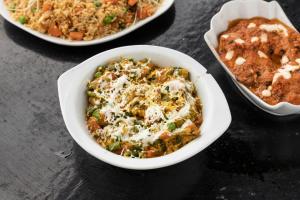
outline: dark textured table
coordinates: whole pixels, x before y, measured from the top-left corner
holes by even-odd
[[[129,35],[105,44],[80,48],[63,47],[48,43],[30,35],[0,19],[0,131],[0,200],[44,199],[75,200],[104,199],[206,199],[237,199],[300,200],[300,116],[282,117],[274,117],[259,110],[246,100],[235,87],[210,52],[203,39],[204,32],[208,30],[211,17],[219,10],[224,1],[214,0],[177,0],[174,6],[161,17]],[[66,130],[59,107],[56,82],[59,75],[70,68],[95,54],[111,48],[134,44],[149,44],[165,46],[184,52],[203,64],[219,83],[227,98],[231,109],[233,120],[231,126],[225,134],[209,147],[197,155],[179,164],[162,169],[147,171],[136,171],[121,169],[107,164],[92,157],[77,145]],[[281,4],[295,26],[300,30],[300,0],[280,0]]]

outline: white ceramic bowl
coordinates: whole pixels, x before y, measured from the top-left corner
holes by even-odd
[[[227,67],[220,58],[216,50],[218,43],[218,35],[224,31],[227,30],[229,21],[242,18],[262,17],[271,19],[275,17],[296,30],[289,20],[280,6],[276,1],[267,2],[260,0],[235,0],[226,3],[222,6],[221,10],[215,15],[213,17],[210,24],[210,30],[205,33],[204,38],[207,44],[212,52],[228,74],[229,74],[235,84],[245,97],[251,101],[255,105],[261,109],[271,114],[281,116],[295,114],[300,114],[300,105],[295,105],[285,102],[281,102],[275,105],[268,104],[261,99],[253,93],[245,86],[237,81],[234,75]]]
[[[116,166],[132,169],[151,169],[163,167],[175,164],[189,158],[204,149],[222,135],[226,130],[230,124],[231,120],[231,114],[225,97],[219,86],[212,76],[206,73],[206,69],[200,64],[189,56],[174,50],[162,47],[141,45],[136,46],[130,46],[113,49],[94,56],[73,68],[67,71],[60,76],[58,80],[58,90],[61,109],[66,126],[71,135],[78,144],[89,153],[98,159]],[[199,95],[203,104],[203,114],[204,120],[201,129],[201,136],[175,152],[161,157],[144,159],[130,158],[123,157],[110,152],[101,147],[90,135],[86,125],[85,116],[85,110],[87,105],[86,90],[87,81],[91,79],[97,67],[97,66],[105,64],[110,61],[118,59],[121,57],[130,57],[136,59],[150,58],[155,63],[161,66],[178,66],[183,67],[189,70],[191,75],[191,79],[195,84]]]
[[[85,46],[98,44],[113,40],[121,37],[128,34],[133,31],[139,28],[158,17],[167,11],[171,6],[174,2],[174,0],[164,0],[161,5],[155,13],[155,14],[145,19],[140,21],[133,25],[115,34],[107,36],[102,38],[89,41],[72,41],[50,36],[31,29],[25,26],[14,20],[11,16],[4,3],[4,0],[0,0],[0,13],[7,21],[25,31],[37,37],[47,41],[50,42],[61,45],[70,46]]]

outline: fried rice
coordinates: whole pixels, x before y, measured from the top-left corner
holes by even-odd
[[[113,34],[127,28],[138,21],[153,15],[159,6],[162,0],[4,0],[5,3],[13,18],[26,26],[39,32],[64,39],[75,40],[91,40]]]

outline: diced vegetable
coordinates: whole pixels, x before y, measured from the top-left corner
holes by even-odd
[[[94,76],[95,78],[99,78],[103,73],[99,71],[97,72],[96,72]]]
[[[137,0],[128,0],[128,4],[129,6],[133,6],[139,1]]]
[[[18,20],[21,24],[25,24],[27,21],[27,20],[25,16],[20,16]]]
[[[109,145],[108,150],[113,152],[114,151],[119,150],[121,147],[121,143],[118,141],[115,142]]]
[[[58,25],[52,24],[54,25],[50,25],[49,29],[48,27],[48,32],[51,36],[58,37],[62,35],[62,33],[58,27],[56,26]]]
[[[172,132],[173,131],[176,129],[176,124],[173,122],[167,124],[168,130]]]
[[[81,32],[70,32],[70,34],[69,35],[72,40],[82,40],[83,38],[83,33]]]
[[[116,16],[114,15],[108,15],[106,16],[105,16],[103,20],[103,24],[106,25],[110,24],[115,20]]]
[[[149,5],[145,5],[147,6],[144,6],[140,8],[138,8],[137,13],[137,17],[140,19],[144,19],[150,16],[154,13],[154,9],[153,6]]]
[[[100,128],[100,126],[97,122],[97,119],[94,117],[90,117],[87,122],[87,123],[89,130],[94,131],[95,131]]]
[[[100,118],[100,114],[99,110],[95,110],[92,114],[92,116],[96,118],[98,121]]]
[[[99,6],[100,8],[102,4],[101,4],[99,0],[94,0],[94,5],[99,8]]]
[[[52,9],[52,5],[49,3],[44,3],[42,7],[42,11],[44,12],[48,11]]]

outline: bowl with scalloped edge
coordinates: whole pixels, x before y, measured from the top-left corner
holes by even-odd
[[[145,19],[141,20],[127,28],[121,31],[111,35],[106,36],[102,38],[96,39],[89,41],[73,41],[65,39],[63,39],[55,37],[45,34],[39,32],[25,26],[16,21],[11,17],[9,12],[4,2],[4,0],[0,0],[0,13],[5,20],[6,20],[15,26],[39,38],[47,41],[53,43],[61,45],[70,46],[85,46],[94,45],[114,40],[130,33],[135,30],[140,28],[151,21],[155,19],[164,13],[171,7],[174,2],[174,0],[163,0],[163,1],[155,13],[151,16]]]
[[[69,132],[73,138],[82,148],[95,157],[105,162],[119,167],[139,170],[159,168],[175,164],[189,158],[198,153],[211,144],[226,131],[231,122],[231,116],[228,104],[222,91],[215,80],[206,70],[201,64],[189,56],[178,51],[162,47],[143,45],[116,48],[99,54],[92,57],[61,75],[58,80],[58,92],[61,109],[64,121]],[[128,158],[113,153],[103,148],[92,138],[86,125],[85,112],[87,106],[86,89],[87,81],[92,78],[97,66],[106,64],[110,61],[120,59],[120,57],[126,57],[138,60],[149,58],[154,63],[160,66],[174,66],[186,68],[190,73],[191,80],[195,85],[198,94],[201,100],[203,115],[203,122],[201,126],[201,136],[192,141],[175,152],[159,157],[138,159],[139,158]]]
[[[204,38],[208,46],[216,58],[227,73],[231,78],[236,86],[247,99],[259,108],[271,114],[281,116],[289,115],[294,114],[300,114],[300,105],[296,105],[286,102],[281,102],[275,105],[271,105],[265,102],[248,89],[248,88],[239,82],[238,82],[233,73],[229,70],[225,64],[220,58],[216,49],[218,45],[218,38],[219,34],[228,29],[228,22],[238,19],[257,17],[262,17],[270,19],[276,18],[292,28],[296,30],[284,12],[280,5],[276,1],[268,2],[261,0],[234,0],[228,2],[224,4],[218,13],[213,16],[210,23],[210,30],[205,33]]]

